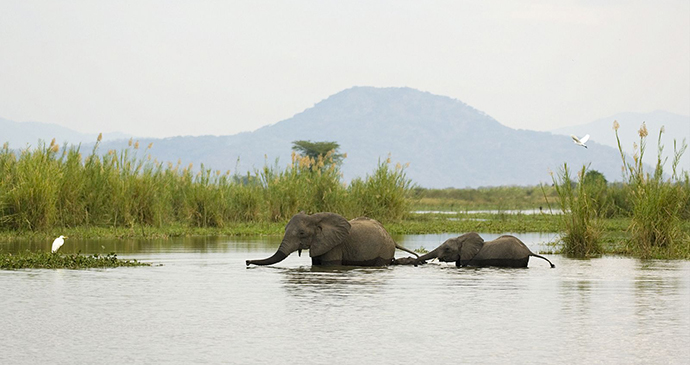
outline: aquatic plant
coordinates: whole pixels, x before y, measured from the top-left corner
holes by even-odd
[[[587,169],[584,165],[578,174],[578,183],[573,182],[566,162],[562,169],[555,178],[552,174],[554,185],[563,214],[560,214],[563,233],[561,237],[563,244],[563,252],[570,255],[584,257],[600,254],[603,250],[599,241],[601,231],[597,215],[595,199],[592,189],[596,189],[597,185],[586,182]]]
[[[687,232],[683,232],[682,217],[688,214],[690,195],[690,179],[687,171],[682,175],[678,168],[679,161],[688,146],[684,139],[679,147],[674,139],[674,152],[671,166],[672,170],[670,177],[664,173],[664,166],[667,161],[662,156],[663,149],[662,136],[665,128],[660,129],[658,136],[658,146],[656,166],[651,174],[644,171],[643,157],[646,149],[646,139],[649,133],[644,122],[639,130],[639,145],[635,143],[632,161],[629,161],[623,151],[618,133],[619,126],[618,122],[614,121],[614,129],[623,165],[623,169],[626,185],[627,195],[632,207],[631,222],[629,229],[631,237],[628,241],[628,249],[638,256],[645,258],[657,257],[674,258],[690,258],[690,237]]]
[[[65,255],[57,253],[27,251],[18,254],[0,253],[0,269],[21,269],[34,268],[57,269],[76,269],[99,268],[105,268],[141,266],[150,266],[150,264],[137,261],[138,260],[126,260],[118,259],[116,253],[110,253],[104,256],[98,254],[90,255],[75,254],[69,255]]]

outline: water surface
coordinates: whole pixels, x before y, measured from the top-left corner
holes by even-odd
[[[433,263],[419,267],[353,268],[323,269],[311,268],[307,252],[300,257],[295,253],[274,267],[246,267],[244,260],[268,257],[276,248],[280,237],[246,239],[206,238],[153,241],[67,241],[64,252],[118,252],[119,256],[153,262],[158,266],[93,270],[32,270],[0,271],[0,364],[234,363],[332,364],[475,363],[639,363],[682,364],[690,360],[690,261],[647,261],[611,256],[588,260],[575,260],[556,255],[546,255],[557,267],[551,270],[545,261],[532,258],[528,269],[459,269],[447,263]],[[396,236],[396,240],[408,248],[433,248],[454,234]],[[531,249],[538,251],[555,235],[518,234]],[[0,244],[1,250],[49,249],[50,242]],[[481,234],[487,241],[499,235]]]

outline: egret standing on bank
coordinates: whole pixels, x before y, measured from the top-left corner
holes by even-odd
[[[585,144],[588,140],[590,136],[589,137],[589,134],[586,135],[580,139],[578,139],[575,135],[571,135],[571,137],[573,140],[575,144],[582,146],[586,148],[588,147]]]
[[[52,246],[51,252],[54,253],[56,253],[60,247],[64,244],[64,238],[69,238],[61,235],[53,241]]]

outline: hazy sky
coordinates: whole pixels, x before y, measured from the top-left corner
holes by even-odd
[[[690,115],[690,1],[512,1],[400,1],[255,1],[56,1],[0,0],[0,117],[16,121],[53,122],[82,132],[120,131],[141,136],[223,135],[252,130],[286,119],[337,92],[355,86],[406,86],[458,99],[490,115],[509,127],[541,130],[586,123],[623,111],[647,112],[659,109],[685,115]]]

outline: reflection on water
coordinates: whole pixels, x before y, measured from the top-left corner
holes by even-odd
[[[85,254],[106,253],[115,252],[119,254],[194,252],[202,253],[221,252],[234,252],[241,251],[250,252],[264,249],[268,247],[277,248],[282,237],[270,236],[242,237],[203,237],[181,237],[166,239],[101,239],[83,240],[68,238],[65,243],[60,249],[60,253],[71,254],[80,252]],[[47,240],[42,242],[18,240],[8,243],[0,243],[0,252],[6,252],[15,253],[27,250],[34,251],[50,251],[52,240]]]
[[[299,268],[282,270],[283,277],[281,281],[286,294],[307,305],[319,301],[328,301],[330,306],[342,306],[357,298],[378,296],[383,292],[390,277],[389,268],[346,268],[334,269],[313,267],[315,268]],[[315,312],[319,312],[323,309],[316,308]]]
[[[271,267],[245,267],[246,258],[265,257],[275,251],[281,237],[266,239],[189,238],[166,241],[74,241],[67,251],[98,252],[101,247],[164,266],[91,270],[32,270],[0,271],[0,324],[0,364],[232,363],[336,364],[467,363],[639,363],[685,363],[690,356],[690,261],[647,261],[609,256],[587,260],[576,260],[557,255],[547,255],[557,267],[553,269],[532,260],[528,269],[457,268],[452,264],[434,262],[420,267],[402,266],[379,268],[311,268],[308,255],[293,255]],[[459,234],[400,236],[397,241],[410,248],[432,248]],[[552,239],[549,235],[517,234],[534,251]],[[49,249],[49,243],[41,242],[0,249],[19,251],[31,246]],[[488,240],[499,235],[481,234]]]

